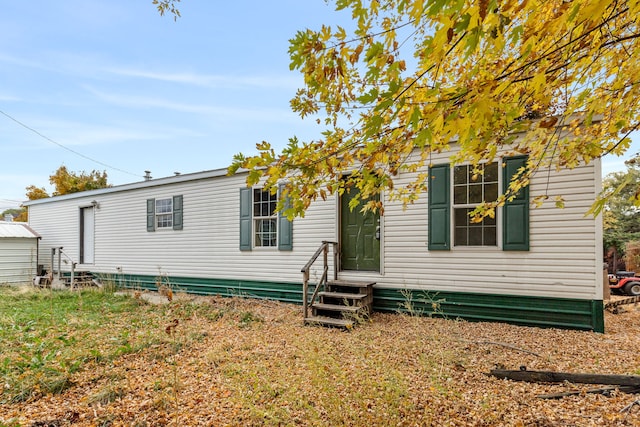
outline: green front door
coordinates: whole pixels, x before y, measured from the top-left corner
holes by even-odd
[[[361,213],[362,203],[352,210],[349,207],[349,203],[357,190],[352,189],[350,193],[345,193],[341,198],[340,220],[341,222],[341,238],[340,242],[341,252],[341,270],[374,271],[380,271],[380,247],[379,214],[371,212]]]

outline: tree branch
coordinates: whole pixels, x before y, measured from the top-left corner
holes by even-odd
[[[603,157],[609,154],[614,150],[633,132],[640,128],[640,122],[639,120],[632,128],[612,147],[599,157]]]
[[[623,9],[615,15],[605,20],[601,23],[585,32],[575,39],[573,39],[560,46],[559,46],[551,51],[544,54],[539,57],[528,62],[519,67],[514,70],[507,73],[501,75],[496,78],[496,82],[502,80],[517,72],[522,71],[526,69],[532,65],[550,56],[563,50],[567,47],[586,37],[593,32],[601,28],[611,21],[629,11],[628,6]]]

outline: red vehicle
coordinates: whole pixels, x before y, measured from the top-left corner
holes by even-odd
[[[640,296],[640,277],[636,276],[635,272],[619,271],[614,274],[609,274],[609,281],[611,290],[618,293],[622,293],[633,296]]]

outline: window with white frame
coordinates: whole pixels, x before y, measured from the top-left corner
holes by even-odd
[[[271,194],[271,192],[260,189],[253,189],[253,225],[254,247],[277,247],[277,224],[278,224],[276,211],[277,199],[277,194]]]
[[[173,198],[166,198],[164,199],[155,199],[155,224],[157,229],[164,228],[173,228]]]
[[[476,169],[471,165],[455,166],[453,172],[453,196],[454,246],[497,246],[497,223],[496,218],[485,217],[481,222],[474,222],[470,214],[480,203],[494,201],[498,198],[499,184],[498,180],[499,172],[498,163],[491,163],[478,165]]]
[[[485,218],[476,224],[468,214],[480,203],[495,201],[500,193],[506,192],[512,179],[526,172],[528,160],[526,155],[503,157],[499,163],[489,163],[477,166],[463,165],[451,167],[449,163],[431,165],[429,171],[428,220],[428,250],[433,251],[451,250],[452,246],[463,247],[471,246],[478,247],[499,247],[505,251],[530,251],[529,228],[529,185],[524,186],[506,200],[503,207],[495,213],[499,218]]]

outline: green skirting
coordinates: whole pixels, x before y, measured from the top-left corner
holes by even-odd
[[[415,290],[408,295],[407,291],[391,289],[374,289],[374,311],[394,311],[413,312],[424,315],[430,315],[454,319],[459,318],[470,321],[503,322],[520,325],[585,330],[604,332],[603,304],[601,300],[590,300],[491,294],[426,291]]]
[[[182,277],[151,276],[124,274],[120,275],[95,273],[92,273],[102,281],[111,282],[117,286],[130,289],[157,290],[160,285],[168,286],[174,291],[203,295],[219,295],[227,297],[240,297],[269,299],[298,304],[302,304],[302,283],[280,282],[267,282],[244,280]]]
[[[410,312],[421,315],[430,315],[455,319],[459,318],[472,321],[503,322],[520,325],[585,330],[604,332],[603,304],[601,300],[593,300],[472,293],[449,292],[389,289],[378,289],[374,290],[374,311],[393,312]],[[232,296],[269,299],[298,304],[302,302],[302,283],[179,277],[163,277],[140,275],[120,275],[92,273],[103,281],[111,282],[120,287],[136,289],[157,290],[159,283],[170,286],[174,291],[181,291],[194,294]]]

